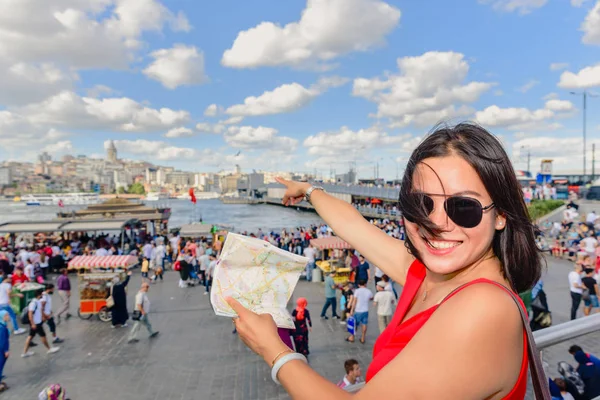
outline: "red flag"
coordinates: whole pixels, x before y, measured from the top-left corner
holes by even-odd
[[[195,196],[194,190],[195,189],[191,188],[189,190],[189,195],[192,203],[196,204],[197,200]]]
[[[60,200],[59,198],[58,205],[61,209],[62,208],[64,207],[64,204],[61,198]]]

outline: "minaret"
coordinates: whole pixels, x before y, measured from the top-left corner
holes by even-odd
[[[110,140],[109,147],[108,145],[107,152],[107,157],[108,161],[112,163],[116,163],[117,161],[117,150],[113,140]]]

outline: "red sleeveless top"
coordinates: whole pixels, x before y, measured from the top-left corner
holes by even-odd
[[[367,371],[366,378],[367,382],[401,352],[419,330],[440,305],[436,305],[415,315],[403,322],[402,321],[409,309],[426,274],[426,267],[416,259],[409,268],[407,279],[394,316],[387,328],[381,334],[374,345],[373,359]],[[527,385],[528,356],[527,345],[527,333],[523,328],[523,354],[521,368],[517,382],[511,391],[504,399],[511,400],[521,400],[525,397]],[[442,301],[442,303],[460,291],[469,286],[478,283],[486,283],[493,284],[508,292],[508,289],[501,285],[488,279],[480,278],[468,283]],[[519,300],[520,306],[525,309],[523,303]]]

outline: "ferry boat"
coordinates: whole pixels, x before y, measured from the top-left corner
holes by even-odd
[[[29,194],[21,197],[20,201],[25,203],[28,206],[60,206],[60,207],[72,205],[83,205],[98,204],[100,201],[98,193],[57,193],[55,194]]]
[[[170,197],[168,193],[158,192],[150,192],[146,194],[145,200],[148,201],[160,201],[169,200]]]
[[[196,199],[199,200],[217,199],[220,197],[218,193],[214,192],[208,192],[196,191],[195,194]],[[184,193],[184,194],[177,195],[176,198],[179,199],[190,200],[190,197],[188,193]]]

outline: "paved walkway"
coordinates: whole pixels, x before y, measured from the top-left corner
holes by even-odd
[[[203,288],[178,289],[176,281],[178,275],[168,271],[165,282],[151,286],[149,294],[152,304],[151,323],[161,332],[159,337],[151,341],[144,338],[134,345],[127,344],[126,340],[129,328],[111,329],[110,323],[103,323],[96,319],[83,321],[76,317],[59,325],[59,335],[66,339],[59,353],[49,356],[38,346],[36,355],[27,359],[20,359],[24,336],[11,336],[11,356],[4,371],[11,389],[0,396],[4,399],[24,400],[37,398],[37,394],[45,385],[58,382],[65,386],[73,400],[91,400],[111,398],[122,400],[137,399],[177,400],[230,399],[287,399],[284,391],[272,383],[267,365],[245,347],[236,336],[231,334],[232,324],[229,319],[215,316]],[[316,318],[310,340],[311,366],[328,379],[337,382],[343,375],[343,361],[355,357],[365,371],[371,359],[372,346],[378,334],[375,312],[371,313],[367,344],[344,342],[345,328],[336,320],[323,321],[318,318],[323,300],[323,285],[301,281],[295,293],[295,297],[305,296],[309,301],[309,309]],[[544,279],[555,323],[566,322],[569,318],[570,300],[566,275],[570,269],[570,263],[551,259]],[[571,342],[549,348],[545,354],[545,359],[550,365],[550,372],[555,374],[557,361],[572,359],[566,350]],[[591,334],[575,341],[589,351],[600,354],[600,334]],[[140,283],[139,273],[135,273],[130,284],[129,297],[130,306]],[[61,300],[55,296],[55,308]],[[72,313],[76,313],[76,306],[73,302]]]

